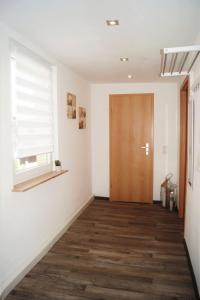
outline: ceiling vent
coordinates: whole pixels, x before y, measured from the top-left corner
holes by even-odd
[[[189,75],[190,72],[198,57],[200,53],[200,45],[196,46],[177,47],[173,48],[165,48],[161,50],[161,74],[160,72],[161,77],[167,77],[176,76]]]

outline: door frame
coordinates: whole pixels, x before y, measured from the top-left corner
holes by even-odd
[[[180,89],[180,135],[179,156],[179,216],[180,218],[184,218],[185,214],[186,192],[187,188],[187,161],[188,139],[188,113],[189,91],[189,77],[186,77]]]
[[[130,95],[151,95],[153,100],[152,105],[152,120],[151,133],[151,137],[152,143],[151,148],[153,153],[152,158],[152,185],[151,202],[148,204],[153,204],[154,190],[154,101],[155,97],[154,93],[128,93],[124,94],[118,93],[120,94],[109,94],[109,199],[111,202],[110,194],[111,196],[111,132],[112,128],[111,123],[111,116],[112,112],[111,105],[111,96]]]

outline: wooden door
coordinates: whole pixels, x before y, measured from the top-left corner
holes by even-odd
[[[185,214],[186,189],[187,167],[187,142],[188,120],[188,79],[187,77],[181,88],[180,95],[180,150],[179,171],[179,217],[183,218]]]
[[[110,98],[110,201],[119,201],[138,202],[151,203],[153,199],[153,109],[154,99],[153,94],[130,94],[126,95],[111,95]]]

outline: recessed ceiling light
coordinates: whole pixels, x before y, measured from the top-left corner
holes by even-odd
[[[132,74],[128,75],[128,79],[132,79],[134,77],[131,75]]]
[[[127,62],[129,59],[126,57],[123,58],[123,57],[119,59],[123,62]]]
[[[119,25],[119,20],[106,20],[107,25],[110,26],[115,26]]]

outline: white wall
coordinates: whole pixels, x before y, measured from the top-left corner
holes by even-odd
[[[186,207],[185,222],[185,238],[189,252],[191,260],[198,286],[199,291],[200,293],[200,224],[200,168],[199,170],[200,158],[200,97],[195,106],[196,110],[196,114],[194,128],[195,128],[194,147],[194,171],[193,186],[187,185]],[[197,80],[200,84],[200,58],[199,58],[192,71],[190,78],[190,86],[192,86]],[[200,34],[197,40],[195,44],[200,44]]]
[[[11,192],[13,184],[12,167],[11,124],[11,104],[9,92],[9,51],[8,40],[9,36],[13,37],[19,41],[30,47],[46,58],[52,60],[49,56],[21,37],[0,25],[0,106],[0,118],[1,122],[0,133],[1,142],[0,153],[0,197],[0,222],[0,282],[1,290],[5,289],[18,274],[34,259],[65,226],[73,216],[92,196],[91,181],[90,118],[90,87],[88,83],[80,78],[63,65],[57,64],[58,68],[58,131],[60,159],[64,169],[68,169],[69,173],[58,177],[47,182],[29,191],[22,193],[15,193]],[[66,116],[66,91],[76,93],[78,105],[86,106],[87,112],[87,129],[83,130],[78,130],[78,120],[69,120]]]
[[[178,167],[178,148],[179,126],[178,128],[179,118],[179,109],[178,102],[179,98],[178,86],[174,83],[141,83],[134,84],[93,84],[91,88],[91,105],[92,139],[92,177],[93,195],[100,196],[109,197],[109,94],[144,93],[154,93],[154,189],[153,187],[154,193],[153,195],[155,201],[160,199],[160,185],[168,172],[172,172],[174,175],[174,180],[177,181]]]

